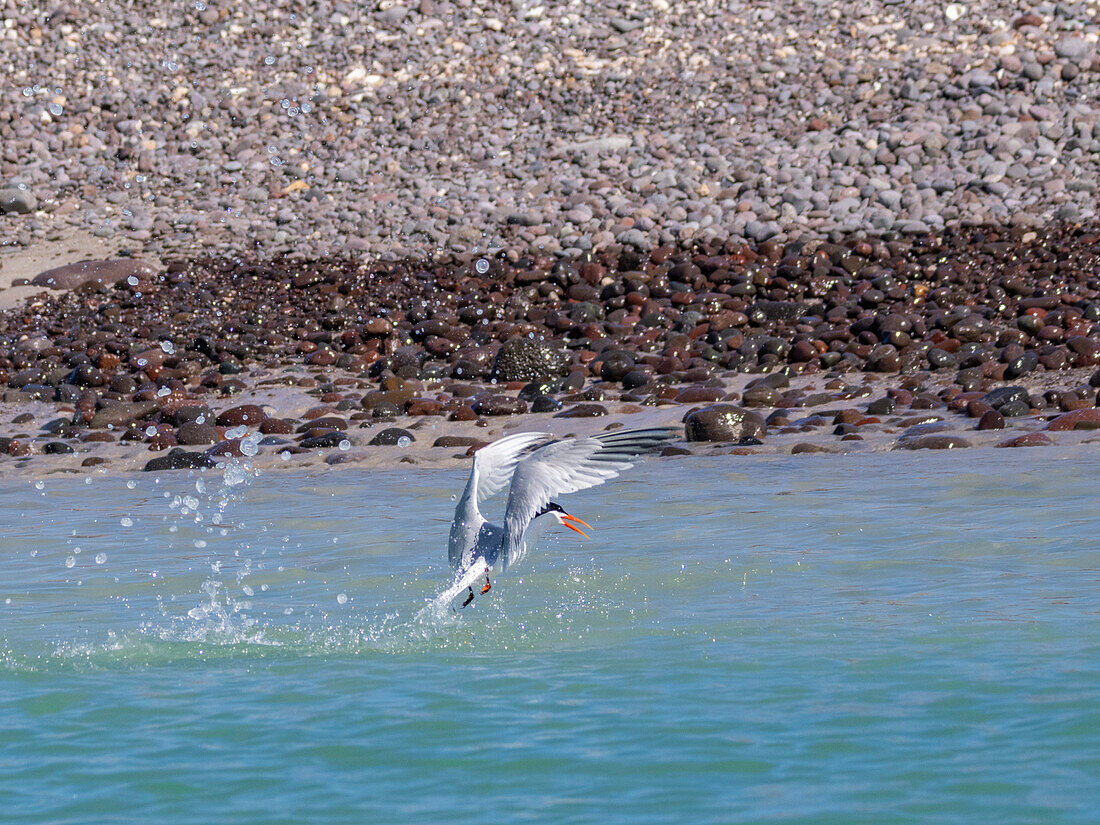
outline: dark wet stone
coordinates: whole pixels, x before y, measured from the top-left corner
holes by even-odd
[[[585,373],[578,371],[571,371],[560,383],[559,391],[564,392],[573,392],[578,391],[584,386],[585,380]]]
[[[1006,380],[1013,380],[1021,376],[1029,373],[1036,369],[1039,363],[1037,354],[1033,351],[1028,350],[1018,357],[1013,359],[1007,364],[1004,375]]]
[[[892,397],[883,397],[871,402],[868,406],[867,411],[869,415],[889,415],[894,413],[898,404]]]
[[[45,443],[41,451],[46,454],[71,454],[75,452],[74,448],[70,445],[66,443],[58,441]]]
[[[344,419],[334,416],[319,416],[319,417],[306,421],[297,428],[297,433],[304,433],[315,428],[326,428],[338,430],[346,430],[348,425]]]
[[[213,424],[201,424],[194,421],[181,424],[176,431],[176,439],[179,444],[189,446],[214,444],[221,440],[221,434]]]
[[[1055,418],[1049,422],[1045,429],[1049,431],[1061,431],[1077,429],[1091,429],[1091,426],[1086,427],[1081,425],[1086,425],[1100,426],[1100,409],[1093,407],[1088,407],[1065,413]]]
[[[1021,386],[1009,386],[995,389],[982,396],[980,400],[984,403],[988,404],[992,409],[999,410],[1005,404],[1014,401],[1021,401],[1028,404],[1030,398],[1028,390]]]
[[[904,438],[900,440],[894,449],[916,450],[925,449],[954,449],[971,447],[970,442],[961,436],[949,435],[925,435],[912,438]]]
[[[659,451],[658,455],[665,457],[684,456],[693,455],[692,451],[684,447],[674,446],[666,446]]]
[[[580,403],[556,414],[554,418],[584,418],[597,417],[607,415],[607,410],[603,405],[594,403]]]
[[[545,395],[542,395],[535,398],[531,403],[530,411],[533,413],[545,413],[556,412],[562,408],[562,402]]]
[[[259,405],[251,404],[244,404],[225,410],[217,416],[216,423],[220,426],[233,427],[242,425],[255,427],[268,417]]]
[[[913,409],[934,409],[943,405],[943,403],[938,397],[925,394],[919,394],[912,398],[909,406]]]
[[[144,471],[161,471],[213,467],[216,463],[213,457],[201,452],[186,451],[181,448],[177,448],[164,455],[150,460],[144,467]]]
[[[1100,343],[1084,336],[1072,336],[1066,342],[1068,348],[1074,355],[1074,365],[1080,367],[1090,367],[1100,363]]]
[[[270,417],[261,421],[258,429],[261,434],[270,435],[279,435],[290,434],[293,430],[293,425],[289,421],[280,418]]]
[[[801,442],[792,446],[791,451],[792,455],[808,453],[831,453],[831,450],[823,446],[805,442]]]
[[[97,456],[90,456],[82,460],[81,465],[83,467],[90,467],[97,466],[109,463],[105,457]]]
[[[500,382],[519,381],[551,380],[564,374],[569,363],[568,357],[560,350],[550,343],[529,338],[513,338],[503,344],[497,355],[490,373],[490,379]]]
[[[402,428],[393,427],[385,429],[372,438],[369,442],[370,445],[377,446],[397,446],[401,438],[408,438],[410,442],[416,442],[415,436],[407,430]]]
[[[777,390],[763,384],[759,384],[745,390],[742,396],[742,401],[745,406],[753,406],[774,407],[780,404],[782,396]]]
[[[299,442],[299,446],[305,449],[313,449],[338,447],[341,442],[347,440],[346,433],[337,430],[322,434],[306,437]],[[370,443],[374,444],[374,439]]]
[[[460,447],[467,448],[475,446],[484,446],[487,442],[480,438],[468,436],[439,436],[433,443],[433,447],[455,448]]]
[[[1043,432],[1032,432],[998,443],[995,447],[1002,448],[1030,447],[1047,446],[1053,445],[1054,441],[1050,436]]]
[[[623,388],[628,391],[645,386],[650,383],[652,379],[650,374],[644,370],[640,369],[633,369],[624,376],[621,381]]]
[[[1090,377],[1089,382],[1089,386],[1100,388],[1100,369]]]
[[[206,450],[205,455],[217,458],[232,457],[243,457],[244,454],[241,448],[241,439],[227,439],[219,442]]]
[[[65,383],[71,384],[80,387],[97,387],[105,385],[107,381],[102,371],[89,364],[81,364],[72,370],[67,377]]]
[[[179,407],[176,411],[173,417],[173,422],[175,426],[179,427],[185,424],[192,423],[210,425],[215,421],[215,416],[212,410],[208,406],[192,403]]]
[[[543,381],[534,381],[530,382],[521,389],[518,394],[518,398],[526,402],[533,402],[537,397],[548,395],[556,391],[560,383],[557,381],[545,380]]]
[[[686,440],[690,442],[699,441],[726,441],[735,442],[747,437],[762,437],[766,435],[766,425],[763,418],[758,414],[731,404],[714,404],[689,413],[685,420]]]
[[[883,344],[874,348],[869,354],[864,369],[869,372],[897,373],[901,367],[901,361],[898,351],[893,345]]]
[[[472,407],[475,413],[482,416],[499,416],[521,414],[527,411],[527,404],[522,400],[503,395],[494,395],[477,400]]]
[[[97,261],[86,261],[66,265],[45,271],[32,278],[32,284],[62,290],[72,290],[88,282],[92,282],[98,285],[111,285],[132,275],[143,280],[148,280],[155,274],[152,266],[140,259],[125,258]]]
[[[50,421],[42,426],[42,431],[61,437],[67,437],[73,433],[75,428],[71,419],[67,418],[58,418]],[[23,416],[17,416],[12,423],[26,423],[19,420]]]
[[[686,404],[709,403],[713,403],[722,400],[726,394],[724,390],[712,387],[692,386],[679,391],[674,400],[678,403]],[[775,392],[772,390],[766,390],[769,392]]]
[[[938,348],[933,348],[928,351],[926,356],[932,369],[944,369],[954,367],[957,363],[956,357],[952,354]]]
[[[89,427],[93,429],[115,429],[124,428],[137,421],[144,420],[159,409],[157,403],[153,401],[142,401],[138,402],[117,402],[104,407],[96,412],[89,423]]]
[[[1031,410],[1029,401],[1019,400],[1012,400],[1000,405],[996,410],[1006,417],[1021,417],[1029,415]]]
[[[990,409],[983,414],[980,419],[977,426],[978,430],[1004,429],[1005,425],[1005,421],[1004,417],[1000,412]]]
[[[604,355],[599,375],[603,381],[620,382],[635,368],[635,362],[629,353],[618,351]]]
[[[291,444],[287,439],[282,438],[277,435],[267,435],[259,441],[259,446],[279,446]]]

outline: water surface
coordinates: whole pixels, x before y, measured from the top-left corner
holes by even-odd
[[[561,501],[596,528],[589,543],[571,533],[553,539],[466,611],[431,612],[424,605],[445,586],[445,539],[461,472],[408,470],[213,474],[5,482],[0,491],[4,528],[0,544],[0,819],[18,823],[225,823],[464,822],[1084,823],[1100,821],[1100,563],[1097,452],[975,450],[949,454],[700,459],[650,462],[609,485]]]

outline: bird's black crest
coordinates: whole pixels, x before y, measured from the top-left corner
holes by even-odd
[[[534,518],[537,518],[550,512],[560,512],[564,513],[566,512],[559,504],[552,502],[550,502],[546,505],[535,514]]]

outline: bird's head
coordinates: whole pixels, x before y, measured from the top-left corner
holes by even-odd
[[[559,505],[551,501],[536,515],[536,519],[542,516],[552,517],[561,525],[578,533],[586,538],[590,537],[578,525],[582,525],[589,529],[593,529],[588,523],[579,518],[568,513]]]

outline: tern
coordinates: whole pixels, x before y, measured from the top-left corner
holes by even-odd
[[[534,526],[557,523],[588,537],[581,526],[593,529],[587,523],[565,511],[553,498],[602,484],[632,466],[637,457],[679,437],[678,428],[647,428],[614,431],[587,437],[571,437],[555,440],[545,432],[526,432],[504,437],[476,451],[471,472],[457,505],[449,537],[448,557],[460,583],[468,579],[475,567],[484,567],[485,579],[482,594],[491,589],[489,570],[499,563],[503,572],[522,559],[533,542]],[[482,515],[478,505],[507,488],[508,492],[503,527],[489,522]],[[475,594],[471,585],[463,608],[473,600]]]

